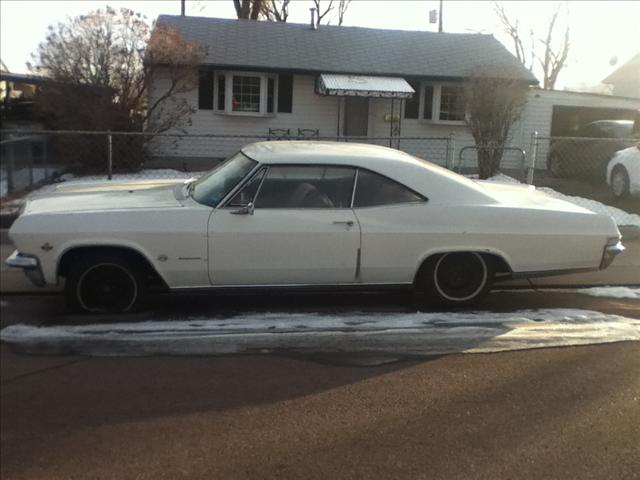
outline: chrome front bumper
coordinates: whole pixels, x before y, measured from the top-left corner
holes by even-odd
[[[616,256],[625,251],[624,245],[618,240],[617,242],[608,244],[605,246],[602,259],[600,266],[600,269],[604,269],[611,265]]]
[[[45,285],[44,277],[38,260],[35,256],[32,256],[23,254],[16,249],[5,261],[6,265],[13,268],[21,268],[29,279],[37,286],[41,286]]]

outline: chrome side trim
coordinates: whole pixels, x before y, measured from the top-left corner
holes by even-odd
[[[519,279],[563,275],[596,271],[600,268],[597,267],[586,267],[582,268],[563,269],[551,270],[536,271],[516,272],[493,279],[495,282],[505,281]]]
[[[355,168],[355,172],[352,190],[351,200],[350,204],[350,208],[353,209],[356,191],[358,178],[359,170],[358,168]]]
[[[266,284],[244,285],[219,285],[188,287],[171,287],[170,291],[180,291],[184,292],[191,291],[252,291],[281,289],[296,290],[322,290],[351,289],[355,290],[380,289],[401,289],[413,287],[413,282],[399,283],[351,283],[313,284]]]

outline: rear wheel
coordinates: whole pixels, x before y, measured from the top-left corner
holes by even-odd
[[[457,306],[464,306],[472,304],[484,297],[490,289],[494,274],[492,264],[480,254],[473,252],[453,252],[430,258],[421,270],[420,277],[418,281],[418,288],[428,302],[442,305]]]
[[[71,268],[65,286],[65,294],[68,307],[73,311],[91,313],[122,313],[134,311],[139,307],[146,293],[146,284],[140,263],[137,259],[112,255],[97,255],[82,258]]]
[[[618,165],[613,169],[611,176],[611,189],[613,193],[616,198],[620,199],[624,198],[628,196],[630,191],[630,183],[628,174],[626,170],[623,166]]]

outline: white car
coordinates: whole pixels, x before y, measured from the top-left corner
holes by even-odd
[[[152,286],[176,291],[192,289],[321,288],[385,289],[395,287],[413,288],[430,300],[451,305],[466,305],[482,297],[496,280],[592,270],[607,267],[622,249],[619,231],[611,218],[550,197],[528,186],[505,185],[474,181],[397,150],[362,144],[294,141],[252,143],[197,180],[160,184],[144,182],[61,185],[54,192],[30,199],[8,233],[18,249],[6,262],[11,266],[22,268],[37,285],[56,284],[64,277],[67,301],[71,309],[92,312],[125,312],[138,306]]]
[[[607,168],[607,183],[610,187],[615,197],[622,198],[629,196],[640,196],[640,144],[618,151],[609,162]]]

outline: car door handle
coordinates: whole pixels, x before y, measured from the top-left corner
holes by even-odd
[[[340,225],[353,226],[354,224],[354,222],[352,221],[333,221],[333,224],[336,225]]]

